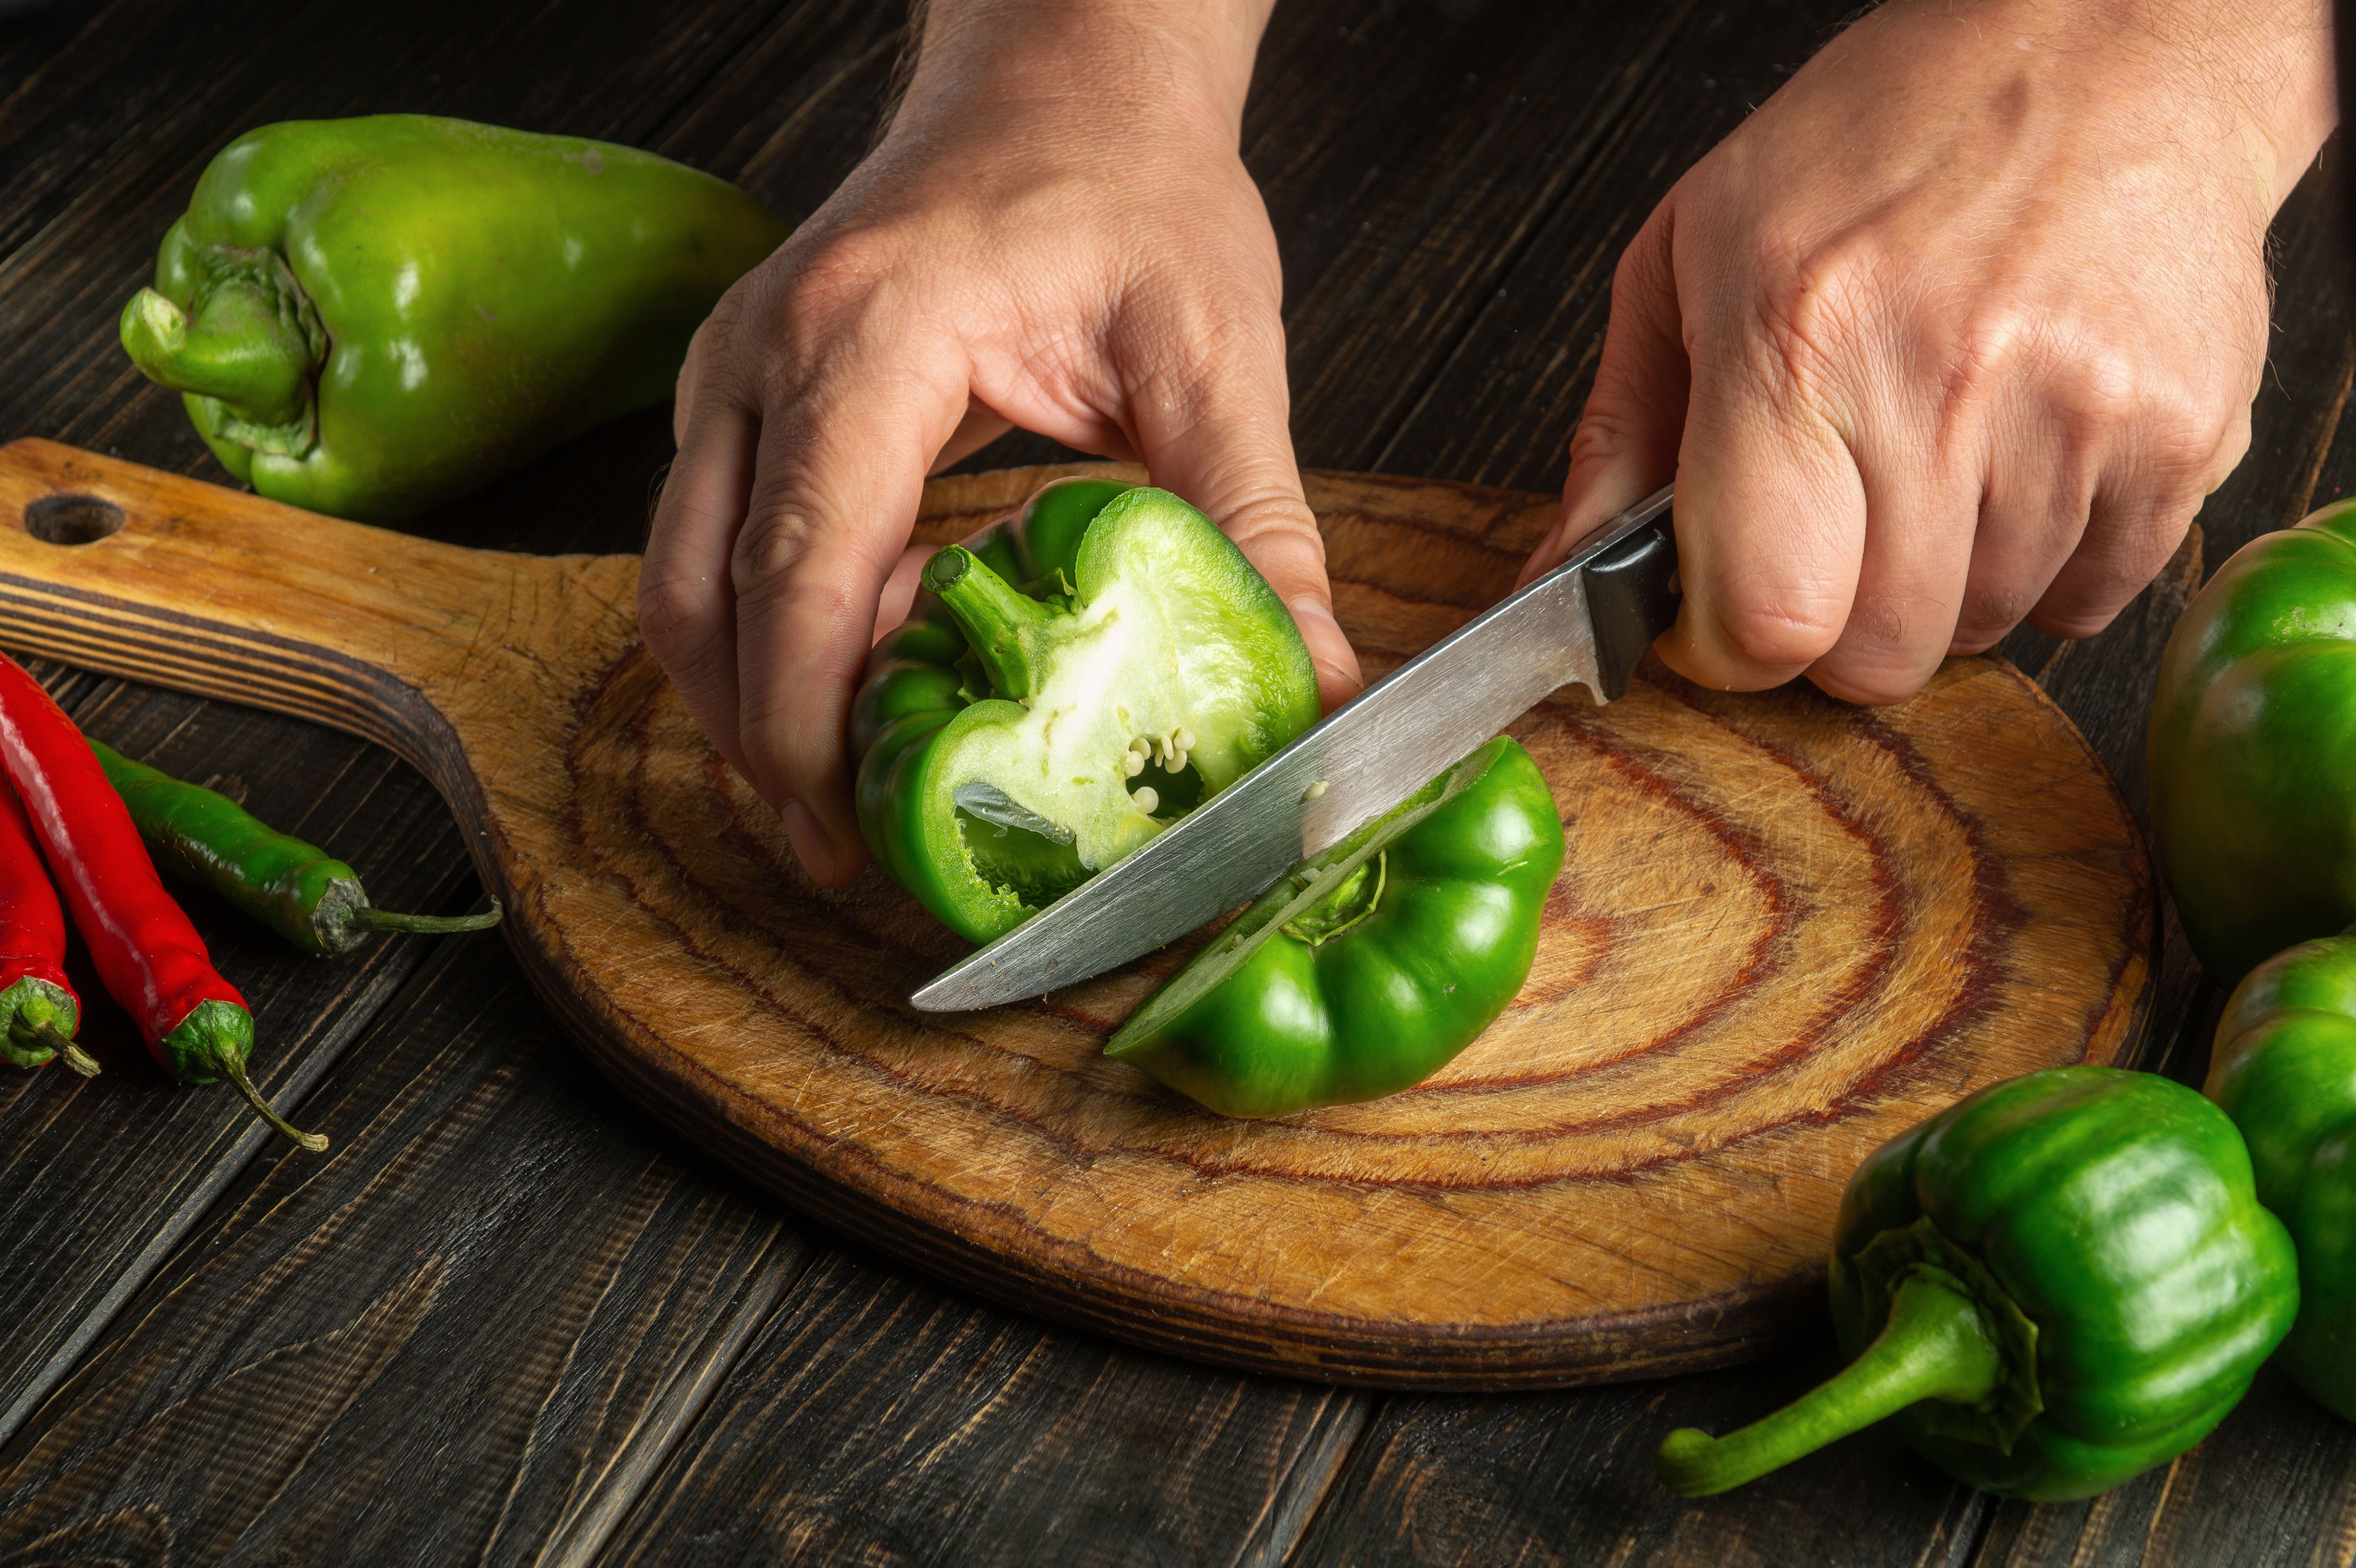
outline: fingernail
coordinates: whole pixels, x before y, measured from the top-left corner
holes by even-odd
[[[778,811],[797,854],[814,877],[822,879],[831,871],[836,850],[832,838],[810,810],[798,800],[787,800]]]

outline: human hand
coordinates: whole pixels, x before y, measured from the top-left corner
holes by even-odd
[[[1321,539],[1304,500],[1290,442],[1278,254],[1264,207],[1237,153],[1243,100],[1269,0],[932,0],[919,62],[900,112],[877,149],[771,260],[735,285],[697,335],[681,374],[674,416],[680,451],[659,504],[641,576],[638,615],[648,644],[722,755],[779,811],[799,859],[821,885],[847,883],[868,859],[851,804],[844,726],[884,595],[910,536],[924,479],[1017,424],[1079,449],[1132,460],[1219,522],[1295,613],[1330,708],[1360,684],[1356,659],[1333,617]]]
[[[1916,691],[1947,654],[1984,651],[2021,619],[2058,637],[2100,630],[2167,560],[2194,513],[2244,452],[2269,323],[2265,239],[2270,218],[2332,126],[2329,8],[2315,0],[1893,0],[1843,34],[1678,182],[1622,258],[1595,387],[1574,437],[1560,521],[1524,572],[1535,576],[1596,525],[1674,476],[1684,608],[1658,651],[1682,675],[1715,688],[1762,688],[1804,671],[1828,693],[1858,702],[1895,702]]]

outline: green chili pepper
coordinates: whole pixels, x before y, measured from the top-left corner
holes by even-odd
[[[1551,791],[1536,763],[1519,744],[1502,736],[1481,748],[1402,805],[1301,866],[1259,900],[1138,1010],[1105,1049],[1221,1115],[1266,1118],[1312,1106],[1369,1100],[1409,1087],[1439,1070],[1483,1032],[1517,994],[1534,962],[1543,907],[1564,858],[1564,837]]]
[[[220,898],[306,952],[325,956],[351,950],[373,932],[435,934],[482,930],[498,923],[502,912],[496,901],[487,912],[446,918],[400,913],[370,908],[357,874],[349,866],[301,840],[269,827],[223,795],[171,777],[91,739],[89,743],[156,862],[212,889]]]
[[[148,378],[183,393],[192,420],[224,466],[265,496],[344,517],[397,523],[601,422],[670,396],[691,336],[728,286],[782,242],[787,226],[742,191],[709,176],[633,148],[412,114],[269,124],[238,138],[213,159],[161,247],[155,285],[133,297],[120,320],[123,345]]]
[[[2341,934],[2300,944],[2262,964],[2243,980],[2228,1001],[2217,1030],[2206,1093],[2233,1118],[2248,1143],[2259,1199],[2285,1222],[2298,1253],[2301,1298],[2300,1314],[2278,1357],[2290,1375],[2318,1401],[2344,1417],[2356,1420],[2356,934]]]
[[[912,618],[877,644],[853,710],[851,741],[861,761],[855,797],[863,833],[880,863],[944,923],[975,942],[992,939],[1141,845],[1315,722],[1319,710],[1314,668],[1290,613],[1232,542],[1206,517],[1168,492],[1068,479],[1045,486],[1012,519],[931,559]]]
[[[2163,656],[2152,709],[2148,751],[2155,847],[2190,944],[2214,979],[2230,985],[2266,957],[2299,941],[2338,933],[2356,921],[2356,500],[2323,507],[2293,528],[2255,539],[2221,567],[2177,623]]]
[[[1724,1491],[1887,1416],[1912,1448],[1953,1477],[1996,1494],[2052,1502],[2101,1492],[2191,1447],[2233,1409],[2299,1309],[2298,1264],[2283,1226],[2257,1202],[2248,1151],[2225,1115],[2187,1088],[2156,1075],[2079,1065],[2031,1073],[1982,1090],[1880,1147],[1852,1176],[1840,1208],[1829,1275],[1835,1328],[1850,1367],[1791,1406],[1722,1439],[1684,1428],[1663,1441],[1655,1463],[1663,1482],[1687,1496]]]

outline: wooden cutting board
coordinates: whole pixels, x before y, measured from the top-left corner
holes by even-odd
[[[1750,697],[1703,692],[1651,666],[1626,699],[1601,710],[1571,688],[1514,728],[1553,780],[1569,843],[1534,973],[1513,1009],[1434,1082],[1394,1099],[1255,1125],[1215,1118],[1098,1053],[1104,1037],[1183,955],[1184,946],[1033,1004],[961,1017],[918,1014],[903,998],[964,948],[878,873],[830,893],[800,877],[769,812],[707,749],[634,633],[635,557],[532,557],[467,550],[340,522],[48,443],[0,448],[0,643],[142,680],[305,716],[381,741],[427,773],[470,830],[482,875],[512,911],[505,929],[537,987],[602,1068],[690,1138],[846,1233],[999,1299],[1157,1349],[1238,1367],[1378,1384],[1470,1388],[1562,1384],[1710,1366],[1758,1354],[1812,1298],[1843,1181],[1869,1149],[1971,1088],[2033,1067],[2116,1057],[2145,1008],[2156,933],[2151,876],[2132,820],[2083,738],[2017,670],[1987,658],[1952,661],[1917,699],[1892,709],[1847,709],[1801,686]],[[1423,481],[1312,474],[1308,491],[1328,535],[1340,620],[1377,675],[1494,600],[1553,514],[1549,498]],[[1061,469],[937,481],[926,493],[925,539],[961,537]]]

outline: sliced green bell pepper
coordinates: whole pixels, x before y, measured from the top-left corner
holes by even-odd
[[[1544,905],[1564,859],[1564,835],[1551,791],[1536,763],[1519,744],[1503,736],[1486,744],[1405,803],[1291,872],[1141,1008],[1105,1049],[1221,1115],[1255,1118],[1390,1094],[1427,1079],[1481,1035],[1517,994],[1534,962]]]
[[[2229,986],[2269,955],[2302,940],[2338,933],[2356,921],[2356,500],[2321,508],[2294,528],[2255,539],[2222,566],[2178,621],[2164,654],[2152,708],[2148,755],[2155,848],[2190,944],[2214,979]]]
[[[2169,1079],[2092,1065],[2029,1073],[1980,1091],[1880,1147],[1851,1177],[1837,1219],[1829,1280],[1835,1328],[1849,1367],[1791,1406],[1722,1439],[1684,1428],[1663,1441],[1655,1467],[1673,1490],[1697,1496],[1730,1488],[1887,1416],[1919,1454],[1955,1478],[1999,1495],[2051,1502],[2095,1494],[2184,1452],[2230,1413],[2299,1310],[2298,1264],[2283,1227],[2258,1201],[2244,1141],[2218,1107]]]
[[[1234,544],[1207,518],[1171,493],[1093,480],[1063,480],[1044,488],[1015,517],[931,559],[911,618],[877,644],[854,706],[850,740],[860,763],[854,796],[865,839],[887,871],[950,928],[977,943],[992,939],[1144,843],[1309,727],[1320,713],[1313,666],[1290,613]]]
[[[267,124],[235,140],[211,161],[161,246],[155,284],[132,298],[120,319],[123,347],[148,378],[181,392],[192,420],[223,465],[265,496],[339,517],[397,523],[606,420],[670,397],[691,336],[728,286],[782,242],[788,227],[744,192],[712,176],[633,148],[412,114]]]
[[[2206,1092],[2238,1125],[2249,1147],[2258,1197],[2286,1224],[2298,1253],[2301,1300],[2299,1317],[2278,1354],[2285,1370],[2318,1401],[2342,1416],[2356,1420],[2356,933],[2301,943],[2261,965],[2243,980],[2226,1005],[2217,1030]]]

